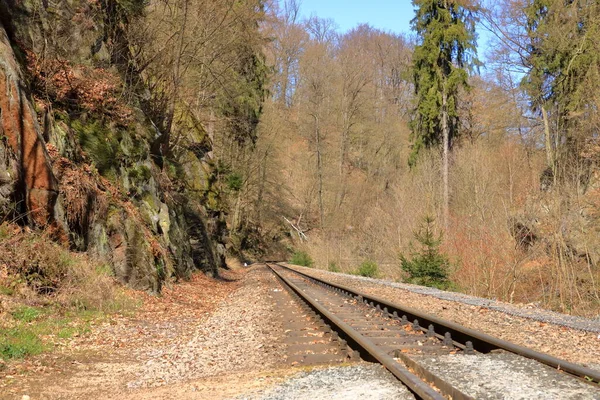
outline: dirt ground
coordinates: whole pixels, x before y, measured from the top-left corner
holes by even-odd
[[[56,348],[54,352],[12,363],[0,373],[0,400],[49,399],[132,399],[227,399],[250,396],[283,381],[301,369],[282,366],[285,331],[276,313],[273,292],[282,289],[272,274],[262,265],[223,271],[219,280],[196,274],[191,281],[173,285],[165,290],[160,298],[138,293],[143,305],[132,315],[118,315],[94,326],[89,333],[71,339]],[[363,290],[413,306],[469,326],[474,317],[478,328],[498,332],[521,344],[581,363],[597,361],[598,338],[579,332],[571,332],[548,324],[534,323],[501,313],[389,288],[357,282],[345,277],[345,285],[357,284]]]
[[[278,328],[267,315],[273,309],[264,299],[272,289],[273,279],[261,267],[223,271],[220,279],[210,279],[199,273],[191,281],[171,286],[159,297],[144,295],[142,307],[133,316],[114,316],[108,321],[94,327],[90,333],[73,339],[67,344],[51,353],[12,363],[0,375],[0,399],[57,399],[216,399],[230,398],[242,393],[250,393],[280,381],[294,372],[278,367],[279,349],[273,343]]]

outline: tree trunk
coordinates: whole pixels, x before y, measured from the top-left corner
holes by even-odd
[[[187,25],[189,0],[184,0],[183,5],[181,27],[179,33],[179,41],[173,67],[171,74],[172,95],[167,108],[165,117],[160,135],[151,146],[151,151],[157,163],[162,169],[164,166],[164,157],[168,155],[171,151],[170,145],[174,119],[175,117],[176,105],[179,100],[179,90],[182,76],[181,69],[182,60],[185,46],[185,36]]]
[[[281,95],[280,101],[284,108],[287,108],[291,106],[291,101],[288,101],[288,97],[287,97],[289,77],[290,73],[289,74],[290,68],[290,63],[286,60],[284,63],[282,78]]]
[[[339,170],[340,178],[344,173],[344,165],[346,160],[347,148],[350,126],[350,119],[346,110],[344,110],[343,115],[343,125],[341,138],[340,149],[340,157]]]
[[[323,198],[323,185],[322,162],[320,139],[319,119],[317,115],[313,115],[315,122],[315,136],[316,142],[317,164],[318,186],[318,196],[319,206],[320,220],[320,224],[321,230],[324,226],[324,221]]]
[[[242,190],[240,190],[237,195],[235,203],[233,215],[232,220],[232,224],[231,231],[234,232],[238,232],[240,228],[241,224],[242,204]]]
[[[349,138],[350,124],[350,118],[347,111],[344,111],[343,116],[343,125],[341,141],[340,146],[340,159],[339,168],[340,186],[337,199],[336,206],[338,209],[342,206],[346,193],[346,179],[345,166],[347,155],[348,142]]]
[[[256,207],[257,222],[262,225],[262,215],[263,199],[264,195],[267,176],[267,170],[269,151],[267,150],[263,159],[261,170],[261,176],[259,180]]]
[[[443,145],[443,172],[442,170],[443,178],[443,204],[444,230],[447,235],[449,228],[449,158],[450,144],[448,120],[447,101],[446,85],[445,82],[442,95],[442,123]]]
[[[550,127],[547,110],[544,105],[541,108],[544,126],[545,142],[546,155],[547,163],[548,168],[550,168],[553,174],[553,178],[556,179],[555,162],[555,157],[554,146],[552,142],[552,138],[551,134]]]

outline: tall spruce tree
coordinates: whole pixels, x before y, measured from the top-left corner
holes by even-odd
[[[417,101],[414,118],[411,124],[413,148],[409,160],[409,165],[414,165],[422,149],[442,145],[443,157],[444,211],[444,226],[448,229],[449,211],[449,156],[454,140],[459,135],[458,96],[460,87],[468,88],[468,73],[478,63],[476,59],[476,37],[475,30],[477,6],[463,0],[413,0],[412,4],[416,9],[416,17],[411,21],[412,29],[417,33],[419,42],[415,49],[413,57],[413,76]]]

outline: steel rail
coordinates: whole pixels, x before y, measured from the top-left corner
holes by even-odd
[[[392,303],[384,299],[357,291],[348,287],[330,282],[280,264],[275,264],[283,268],[315,281],[337,289],[374,306],[379,305],[380,308],[385,309],[391,314],[406,315],[410,321],[417,320],[421,327],[433,326],[437,335],[443,336],[445,332],[449,332],[454,342],[460,343],[464,346],[468,341],[472,343],[474,350],[485,353],[498,349],[504,350],[532,359],[556,369],[584,379],[588,382],[600,383],[600,372],[589,368],[554,357],[492,336],[463,326],[453,322],[447,321],[412,308]]]
[[[367,339],[338,317],[316,301],[305,295],[299,287],[282,275],[268,264],[267,265],[275,274],[282,281],[315,310],[336,327],[335,331],[342,332],[365,352],[379,362],[414,393],[424,400],[444,400],[445,397],[408,370],[379,348],[371,341]]]

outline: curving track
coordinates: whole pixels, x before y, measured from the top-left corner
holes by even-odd
[[[428,315],[313,277],[281,265],[271,264],[268,265],[283,283],[324,319],[331,328],[347,341],[351,348],[358,351],[364,360],[380,362],[419,398],[426,399],[469,399],[473,398],[447,379],[442,374],[431,372],[434,368],[426,367],[420,360],[457,354],[481,355],[493,352],[508,352],[532,359],[590,381],[600,382],[600,374],[596,371],[552,357]],[[582,384],[595,393],[597,388],[594,384]]]

